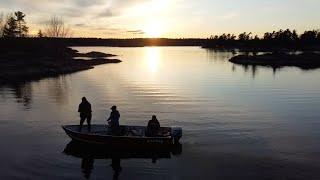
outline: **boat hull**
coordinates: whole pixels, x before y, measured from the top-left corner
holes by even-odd
[[[104,159],[111,159],[115,157],[122,159],[140,158],[145,159],[150,159],[169,158],[173,155],[180,155],[182,152],[182,145],[180,144],[173,145],[169,147],[163,146],[159,148],[157,146],[153,146],[149,148],[134,148],[136,149],[128,148],[120,148],[117,146],[107,146],[103,145],[93,144],[88,145],[87,143],[79,142],[73,140],[67,144],[63,152],[68,155],[71,155],[75,157],[81,158]]]

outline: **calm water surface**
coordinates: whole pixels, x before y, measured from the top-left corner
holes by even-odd
[[[230,52],[215,52],[195,47],[153,47],[131,48],[87,47],[79,47],[78,50],[85,52],[93,50],[117,54],[123,62],[119,64],[110,64],[98,66],[93,69],[72,74],[23,84],[0,87],[0,139],[1,143],[0,154],[0,179],[85,179],[85,174],[90,174],[90,179],[112,179],[114,174],[110,159],[95,159],[89,173],[81,168],[83,159],[64,154],[63,150],[70,141],[61,128],[61,124],[77,124],[79,120],[77,109],[81,97],[86,96],[93,106],[93,123],[106,123],[105,118],[111,105],[116,104],[121,112],[121,124],[145,125],[152,114],[156,114],[162,126],[183,126],[182,151],[181,155],[173,155],[169,158],[157,159],[155,163],[149,158],[138,158],[122,159],[119,179],[274,179],[320,179],[320,70],[304,71],[297,68],[286,68],[274,70],[270,68],[236,66],[228,62],[228,58],[234,55]]]

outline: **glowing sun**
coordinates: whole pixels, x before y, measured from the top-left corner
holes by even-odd
[[[147,37],[154,38],[160,37],[162,35],[163,31],[163,26],[161,24],[157,23],[152,23],[154,24],[151,24],[144,29],[144,31]]]

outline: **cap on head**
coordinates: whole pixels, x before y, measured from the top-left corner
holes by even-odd
[[[82,101],[87,101],[86,97],[82,97]]]
[[[114,104],[111,108],[111,110],[116,110],[117,108]]]
[[[156,117],[156,115],[152,115],[152,120],[158,119]]]

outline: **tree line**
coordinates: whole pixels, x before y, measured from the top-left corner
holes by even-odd
[[[238,45],[236,46],[243,45],[263,45],[286,46],[309,45],[316,45],[314,44],[320,45],[320,30],[311,30],[305,31],[301,34],[298,34],[296,30],[292,30],[288,29],[284,30],[280,29],[279,31],[268,32],[264,33],[263,37],[259,37],[258,35],[253,35],[250,31],[249,33],[245,32],[240,34],[237,36],[233,34],[212,35],[207,40],[205,46],[209,47],[220,46],[229,46]]]
[[[9,38],[28,37],[32,37],[28,34],[29,32],[29,28],[27,25],[25,18],[26,18],[26,14],[20,11],[16,11],[16,12],[5,15],[2,12],[0,15],[0,38]],[[36,36],[40,38],[44,37],[48,37],[63,38],[71,37],[72,33],[71,29],[66,25],[62,18],[60,18],[56,16],[52,16],[45,24],[45,25],[42,31],[40,28]]]
[[[0,38],[7,38],[32,37],[40,37],[38,38],[47,37],[62,38],[61,43],[62,41],[68,44],[77,44],[98,45],[121,46],[144,46],[151,45],[170,46],[174,45],[178,46],[201,46],[207,48],[226,48],[260,49],[270,49],[274,48],[277,49],[281,48],[296,49],[320,49],[320,30],[311,30],[305,31],[301,34],[298,34],[296,30],[291,30],[289,29],[263,33],[263,36],[254,35],[253,33],[249,32],[240,33],[239,35],[229,34],[213,35],[205,39],[186,39],[144,38],[136,39],[138,38],[124,40],[120,39],[81,38],[70,38],[72,34],[72,31],[62,18],[55,16],[52,17],[47,20],[42,29],[38,31],[37,35],[29,35],[29,28],[26,20],[26,14],[20,11],[15,12],[7,15],[0,14]]]

